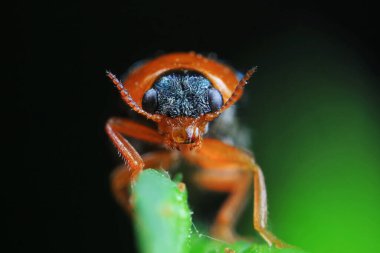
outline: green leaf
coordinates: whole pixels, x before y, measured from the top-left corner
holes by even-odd
[[[191,212],[188,206],[187,199],[187,192],[182,183],[171,181],[167,173],[151,169],[144,171],[140,174],[136,183],[132,190],[132,197],[134,204],[134,217],[135,229],[137,233],[140,251],[143,253],[230,253],[234,252],[239,253],[304,253],[304,251],[297,249],[278,249],[264,245],[243,241],[232,244],[225,243],[221,241],[199,233],[198,230],[192,231],[192,227]]]
[[[132,198],[134,202],[135,212],[134,220],[139,242],[140,252],[147,253],[187,253],[189,246],[189,241],[191,230],[191,213],[187,203],[187,193],[185,189],[180,189],[177,183],[172,182],[167,175],[154,170],[148,170],[142,171],[132,191]]]

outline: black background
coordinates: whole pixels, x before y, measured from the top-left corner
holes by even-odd
[[[113,200],[109,190],[108,180],[111,169],[116,163],[113,152],[103,131],[104,123],[109,116],[116,114],[119,106],[119,97],[104,75],[105,69],[111,69],[116,73],[123,73],[129,65],[140,59],[151,57],[159,52],[184,51],[214,52],[233,63],[244,54],[240,49],[264,44],[269,37],[290,27],[303,26],[348,38],[346,43],[362,55],[370,64],[370,68],[376,73],[379,66],[379,40],[377,36],[379,30],[376,9],[369,2],[295,1],[208,2],[186,1],[182,2],[130,1],[119,2],[58,2],[40,3],[17,1],[9,12],[12,16],[6,23],[6,41],[10,42],[4,49],[9,55],[6,60],[11,69],[4,75],[8,78],[3,85],[11,88],[10,92],[4,92],[5,114],[2,123],[12,131],[3,133],[12,141],[6,147],[6,158],[12,162],[2,168],[3,205],[7,212],[5,216],[6,244],[0,247],[12,247],[2,252],[27,252],[33,250],[44,252],[134,252],[132,233],[128,221]],[[245,69],[256,62],[240,62],[236,66]]]

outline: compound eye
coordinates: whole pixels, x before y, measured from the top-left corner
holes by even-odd
[[[217,111],[222,107],[223,103],[223,99],[221,93],[216,89],[214,88],[210,88],[208,92],[209,103],[211,110],[211,112],[213,112]]]
[[[152,114],[154,114],[156,110],[158,102],[157,93],[157,92],[154,88],[150,89],[144,94],[142,101],[142,106],[143,110]]]

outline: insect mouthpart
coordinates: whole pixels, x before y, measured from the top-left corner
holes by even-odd
[[[177,127],[173,129],[172,133],[172,137],[175,143],[180,144],[189,144],[194,143],[198,141],[200,136],[199,132],[200,132],[198,127],[190,126],[185,128],[181,127]]]

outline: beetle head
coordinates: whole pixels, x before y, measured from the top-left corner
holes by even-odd
[[[158,132],[164,136],[164,142],[166,146],[173,149],[177,149],[182,151],[196,149],[200,147],[202,142],[202,137],[207,131],[208,122],[212,121],[239,99],[243,92],[244,87],[257,68],[251,68],[245,75],[236,86],[228,100],[224,104],[220,92],[210,86],[204,78],[197,76],[196,85],[190,88],[186,85],[193,82],[188,78],[193,78],[192,73],[186,77],[188,71],[184,71],[185,77],[180,76],[180,82],[182,89],[182,93],[177,91],[178,87],[175,86],[170,89],[170,81],[178,79],[178,75],[168,80],[163,80],[165,93],[164,100],[158,101],[158,95],[156,89],[151,89],[146,92],[143,98],[142,107],[136,103],[122,83],[111,73],[107,71],[107,76],[109,77],[120,92],[122,98],[133,110],[149,119],[158,123]],[[183,103],[183,101],[190,97],[190,102]],[[205,107],[204,101],[208,101],[209,104]],[[179,106],[175,106],[176,102],[180,102]],[[173,98],[167,95],[174,94]],[[160,104],[162,108],[156,109]],[[180,94],[180,99],[177,98]]]

